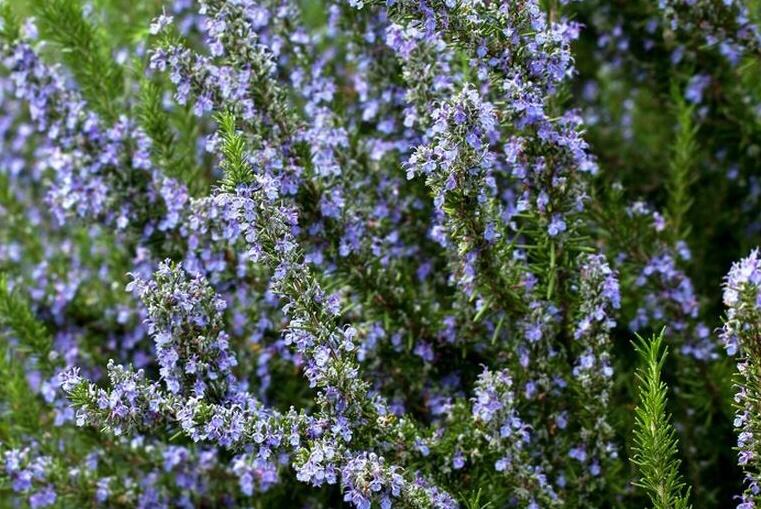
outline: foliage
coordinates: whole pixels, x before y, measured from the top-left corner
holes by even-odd
[[[680,475],[676,432],[670,422],[670,417],[667,413],[667,387],[660,376],[668,353],[662,349],[663,337],[662,333],[650,340],[640,338],[636,348],[641,360],[637,375],[640,385],[639,390],[640,396],[636,412],[635,443],[632,461],[639,469],[641,477],[637,484],[647,491],[654,508],[658,509],[691,507],[688,502],[689,492],[684,493],[684,482]]]
[[[0,507],[204,507],[635,508],[651,503],[654,508],[756,507],[761,501],[761,349],[761,272],[757,249],[761,232],[761,85],[761,2],[749,0],[575,1],[365,0],[34,0],[0,2],[0,193]]]

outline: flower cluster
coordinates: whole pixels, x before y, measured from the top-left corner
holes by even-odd
[[[759,355],[759,339],[761,335],[761,261],[757,248],[746,258],[734,264],[726,278],[722,300],[727,308],[725,324],[721,332],[721,337],[728,354],[738,356],[738,391],[735,396],[736,414],[734,425],[738,433],[738,462],[745,472],[745,489],[739,509],[747,509],[756,508],[761,501],[761,476],[759,472],[761,449],[758,438],[761,434],[761,423],[759,409],[759,390],[761,386]]]
[[[36,129],[46,134],[47,142],[42,156],[54,174],[53,182],[48,191],[48,198],[57,219],[62,222],[72,215],[97,218],[106,224],[122,229],[132,222],[139,229],[143,227],[156,228],[159,224],[147,225],[143,224],[153,218],[146,217],[146,211],[157,206],[162,208],[166,192],[169,197],[174,191],[162,175],[155,170],[150,159],[151,140],[127,117],[121,117],[110,127],[96,114],[89,110],[82,96],[67,86],[65,78],[59,70],[44,63],[29,41],[2,44],[3,65],[9,70],[14,95],[28,103],[30,117]],[[126,172],[131,173],[130,178],[123,177]],[[162,224],[162,230],[169,225]]]
[[[171,393],[190,393],[202,398],[207,391],[223,395],[227,392],[227,386],[236,380],[230,370],[238,363],[229,350],[229,336],[223,331],[222,313],[227,305],[199,276],[188,282],[183,272],[168,263],[161,263],[150,282],[136,278],[126,287],[140,297],[148,312],[148,333],[153,337],[156,347],[156,355],[162,379]],[[212,383],[215,387],[208,387],[206,383]]]
[[[578,313],[579,319],[574,332],[574,339],[578,344],[578,352],[573,371],[574,381],[584,398],[586,408],[580,413],[583,424],[580,433],[581,443],[571,451],[570,456],[586,465],[589,473],[593,477],[599,476],[602,464],[609,464],[617,458],[616,446],[612,441],[614,430],[606,418],[604,410],[609,404],[613,387],[613,376],[611,332],[615,326],[614,314],[620,307],[620,290],[617,275],[609,266],[606,260],[601,255],[591,255],[586,257],[580,267],[581,274],[579,293],[581,297],[581,304]],[[589,412],[593,405],[599,405],[599,409]]]
[[[109,385],[108,389],[98,388],[81,377],[76,367],[60,375],[62,389],[68,394],[74,405],[78,408],[76,418],[78,426],[89,424],[100,425],[118,436],[138,430],[150,429],[161,424],[164,417],[164,408],[168,403],[158,384],[146,379],[145,371],[126,368],[109,361],[108,367]]]
[[[57,496],[53,486],[47,483],[48,472],[50,468],[51,458],[47,456],[35,456],[28,447],[22,450],[16,449],[5,450],[3,457],[4,470],[11,484],[12,492],[28,494],[28,505],[34,509],[52,506],[56,501]]]
[[[497,453],[497,458],[493,467],[496,471],[513,479],[514,484],[523,488],[517,491],[516,496],[528,507],[538,507],[539,503],[550,507],[557,506],[560,502],[554,489],[540,465],[533,466],[530,452],[531,442],[531,429],[519,416],[515,407],[515,397],[512,391],[512,380],[506,371],[492,372],[487,370],[480,375],[476,384],[473,400],[472,413],[475,424],[483,427],[484,437],[490,445],[489,449]],[[563,480],[557,479],[562,485]]]

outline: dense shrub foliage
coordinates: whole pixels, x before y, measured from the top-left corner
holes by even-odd
[[[761,503],[761,254],[755,248],[761,241],[761,3],[747,0],[4,0],[0,39],[0,507],[505,508],[754,508]]]

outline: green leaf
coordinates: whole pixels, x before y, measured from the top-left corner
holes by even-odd
[[[85,99],[91,107],[108,120],[115,120],[119,114],[119,103],[124,91],[123,69],[113,60],[111,53],[112,49],[106,42],[106,38],[85,17],[80,0],[32,0],[33,13],[36,17],[42,38],[54,43],[60,51],[60,57],[73,74]]]
[[[235,116],[230,112],[226,112],[215,116],[219,125],[219,129],[221,140],[221,150],[224,158],[221,165],[224,172],[224,176],[220,186],[227,191],[231,192],[241,185],[248,185],[254,183],[255,177],[247,158],[245,141],[242,135],[237,130]]]
[[[0,325],[10,329],[19,342],[18,349],[35,355],[43,366],[49,367],[49,358],[52,347],[52,340],[45,327],[33,314],[26,301],[17,291],[10,291],[6,275],[0,274]]]
[[[684,240],[689,234],[689,228],[686,217],[693,201],[690,195],[690,188],[695,180],[695,159],[698,153],[696,138],[698,128],[693,123],[694,106],[690,104],[684,99],[682,91],[677,87],[672,87],[672,99],[675,106],[677,119],[677,130],[672,154],[669,164],[669,180],[667,184],[668,198],[668,214],[673,226],[673,230],[676,240]]]
[[[678,458],[678,447],[676,434],[667,411],[667,385],[662,381],[661,376],[667,353],[662,347],[664,331],[648,340],[638,337],[635,348],[640,357],[641,364],[636,373],[639,385],[639,402],[635,411],[634,454],[631,460],[638,468],[640,477],[634,484],[642,488],[647,492],[654,509],[690,509],[689,498],[690,490],[685,484],[679,471],[681,462]]]
[[[18,39],[20,35],[20,23],[7,2],[0,2],[0,37],[8,41],[13,41]]]

